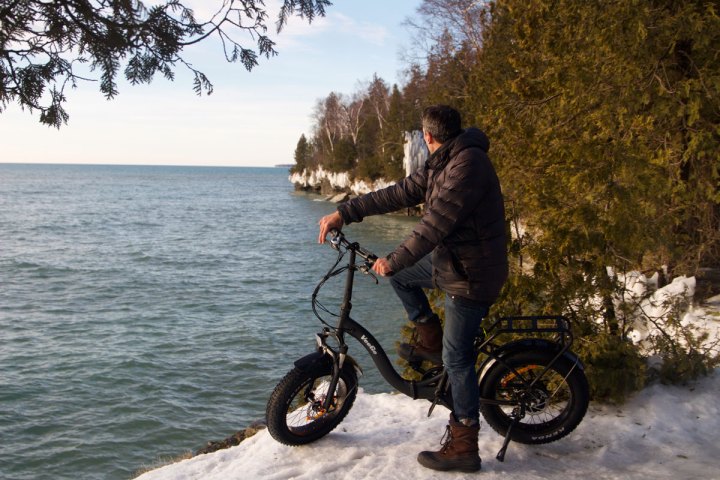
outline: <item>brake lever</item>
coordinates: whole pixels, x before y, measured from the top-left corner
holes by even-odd
[[[363,274],[371,276],[374,280],[376,284],[379,284],[379,281],[376,275],[373,273],[372,268],[373,262],[366,260],[362,265],[358,266],[358,268]]]

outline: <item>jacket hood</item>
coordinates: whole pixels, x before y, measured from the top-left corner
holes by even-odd
[[[474,147],[482,149],[486,154],[489,150],[489,140],[486,134],[478,128],[471,127],[464,130],[459,136],[454,139],[454,144],[451,148],[453,155],[464,149]]]
[[[442,169],[449,159],[454,157],[462,151],[469,148],[479,148],[486,153],[489,151],[489,140],[486,134],[482,131],[475,127],[471,127],[464,130],[457,136],[447,141],[431,155],[426,164],[429,168],[436,169]]]

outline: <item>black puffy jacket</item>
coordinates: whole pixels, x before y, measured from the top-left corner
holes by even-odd
[[[489,304],[495,301],[508,275],[504,207],[500,185],[494,169],[487,155],[489,140],[483,132],[475,128],[468,128],[458,136],[445,142],[427,161],[426,165],[394,185],[356,198],[337,207],[345,223],[359,222],[367,216],[390,212],[424,203],[424,214],[410,236],[387,257],[394,272],[410,266],[432,251],[433,280],[437,287],[450,294]]]

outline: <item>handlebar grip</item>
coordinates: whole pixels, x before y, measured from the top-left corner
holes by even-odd
[[[342,242],[343,236],[342,232],[339,230],[334,228],[329,231],[330,237],[330,244],[332,248],[337,250]]]
[[[340,230],[333,228],[328,232],[330,236],[330,244],[332,248],[337,250],[342,245],[348,248],[352,248],[363,258],[372,266],[377,261],[378,257],[373,253],[362,248],[356,243],[351,244]]]

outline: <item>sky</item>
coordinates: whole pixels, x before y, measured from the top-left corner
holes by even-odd
[[[172,82],[157,74],[151,85],[132,86],[120,81],[120,94],[111,100],[106,100],[96,83],[86,82],[67,92],[68,124],[56,129],[39,123],[39,112],[29,113],[12,104],[0,116],[0,162],[37,163],[124,164],[234,166],[269,166],[294,163],[293,154],[301,134],[310,135],[314,105],[332,91],[351,95],[376,74],[389,84],[402,84],[402,71],[406,67],[405,54],[411,47],[412,33],[401,23],[415,13],[422,0],[336,0],[323,17],[318,17],[310,24],[295,16],[278,36],[274,34],[274,14],[269,21],[279,55],[261,61],[250,73],[240,63],[226,63],[219,40],[208,40],[187,51],[192,64],[209,77],[214,86],[212,95],[198,97],[193,90],[192,77],[181,67],[176,68],[177,78]],[[221,4],[218,0],[191,0],[184,3],[195,7],[198,20],[204,9]],[[280,0],[267,0],[269,10],[275,11]]]

